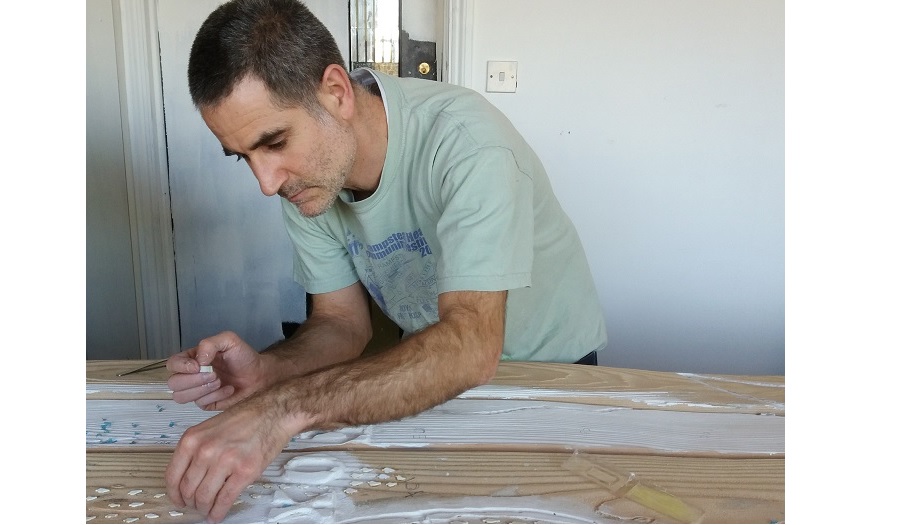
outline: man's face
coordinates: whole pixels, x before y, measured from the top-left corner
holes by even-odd
[[[201,109],[202,118],[221,143],[226,155],[237,155],[248,163],[264,195],[271,196],[277,194],[293,203],[304,216],[313,217],[324,213],[333,203],[348,178],[356,157],[356,141],[348,125],[339,121],[323,109],[322,115],[311,115],[304,107],[280,108],[273,104],[263,83],[257,79],[248,77],[241,81],[229,96],[216,106]]]

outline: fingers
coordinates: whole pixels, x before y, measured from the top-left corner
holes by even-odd
[[[223,412],[185,431],[174,452],[165,475],[166,487],[171,501],[179,507],[192,507],[206,515],[208,521],[215,522],[222,521],[244,489],[257,478],[283,446],[271,443],[265,438],[270,434],[260,429],[258,410],[245,410],[236,412]]]
[[[235,404],[238,400],[228,400],[234,394],[235,390],[234,386],[229,385],[222,388],[220,388],[196,400],[195,404],[204,410],[223,410]]]
[[[227,473],[221,468],[216,468],[215,465],[209,470],[197,475],[204,476],[199,480],[191,479],[189,475],[193,474],[189,471],[182,483],[192,483],[192,498],[184,498],[187,503],[202,513],[208,516],[216,503],[218,498],[227,478]]]
[[[253,479],[243,480],[232,474],[221,488],[216,497],[215,502],[207,514],[208,521],[215,522],[219,522],[223,520],[234,503],[242,492]]]
[[[225,355],[231,352],[238,352],[245,351],[250,348],[233,332],[226,331],[204,339],[199,342],[197,346],[171,356],[167,362],[167,369],[172,372],[177,373],[195,374],[200,372],[200,366],[212,364],[218,355]]]
[[[197,349],[195,348],[178,353],[172,356],[167,360],[166,365],[167,370],[174,373],[187,374],[195,374],[200,372],[200,365],[194,357],[193,352]]]
[[[180,374],[170,377],[167,383],[169,387],[173,392],[172,397],[174,401],[181,404],[199,400],[222,388],[222,382],[212,373],[208,374]],[[207,376],[206,378],[199,376]]]
[[[178,448],[182,447],[184,440],[182,440],[166,469],[165,478],[167,493],[171,501],[178,507],[185,507],[186,503],[181,491],[181,482],[186,471],[190,463],[191,454],[178,453]]]

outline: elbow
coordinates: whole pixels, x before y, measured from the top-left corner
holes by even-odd
[[[475,386],[481,386],[489,383],[495,378],[499,365],[503,347],[502,341],[498,344],[492,344],[488,350],[484,352],[484,358],[477,368],[478,374],[475,379]]]

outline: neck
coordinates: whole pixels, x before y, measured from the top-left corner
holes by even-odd
[[[388,128],[384,105],[381,98],[370,93],[360,86],[354,85],[357,116],[353,125],[353,129],[357,139],[357,152],[356,159],[351,176],[348,180],[347,188],[353,190],[358,200],[372,194],[378,186],[382,173],[387,151]]]

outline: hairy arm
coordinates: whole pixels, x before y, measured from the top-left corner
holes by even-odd
[[[486,383],[494,376],[503,349],[506,292],[485,292],[461,291],[441,294],[438,301],[440,321],[382,353],[352,362],[333,365],[296,379],[289,379],[276,384],[264,394],[291,433],[314,429],[322,429],[373,423],[397,419],[415,414],[448,400],[468,389]]]
[[[175,401],[180,403],[193,402],[205,410],[223,410],[231,407],[255,393],[264,391],[272,385],[289,378],[303,375],[330,365],[358,357],[371,337],[371,327],[368,298],[361,284],[358,282],[341,290],[313,296],[313,312],[295,335],[259,353],[232,332],[223,332],[203,340],[195,347],[170,357],[167,367],[173,373],[168,380]],[[199,366],[213,364],[216,373],[199,373]]]
[[[277,342],[260,353],[267,383],[271,385],[293,376],[306,374],[330,365],[356,358],[361,354],[372,335],[368,297],[361,283],[358,282],[341,290],[312,296],[313,305],[311,315],[290,338]]]
[[[181,438],[166,472],[167,493],[176,505],[196,507],[213,522],[222,520],[240,492],[265,469],[293,435],[312,429],[325,429],[388,421],[415,414],[448,400],[468,389],[487,382],[494,376],[503,349],[506,292],[466,292],[441,293],[438,300],[440,321],[389,349],[373,356],[330,365],[301,376],[294,375],[295,371],[281,372],[283,379],[268,388],[258,391],[223,412],[188,429]],[[285,363],[306,351],[275,348],[271,363]]]

